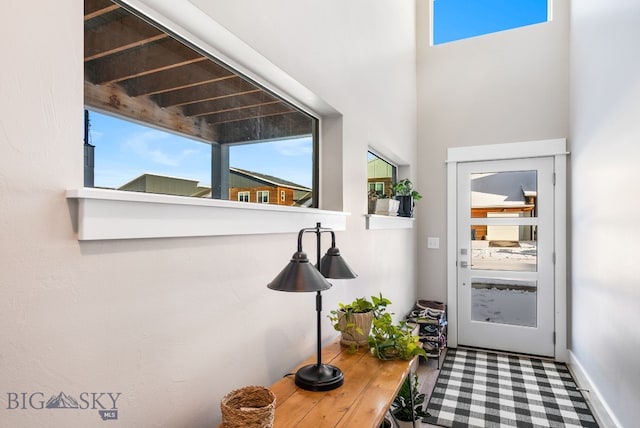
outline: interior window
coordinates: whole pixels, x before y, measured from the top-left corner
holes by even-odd
[[[374,195],[377,197],[384,196],[382,197],[393,197],[392,189],[392,185],[396,182],[397,170],[396,166],[370,151],[367,154],[368,194],[370,197]]]
[[[317,187],[318,119],[235,71],[202,50],[182,40],[161,26],[118,3],[107,0],[85,0],[84,33],[85,166],[84,172],[85,186],[131,191],[246,201],[250,193],[263,192],[259,202],[294,206],[317,207]],[[285,192],[285,198],[267,196]]]

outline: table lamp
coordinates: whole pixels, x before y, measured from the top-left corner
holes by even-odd
[[[293,254],[290,263],[268,284],[268,288],[279,291],[294,292],[316,292],[317,334],[317,363],[300,368],[295,375],[295,384],[302,389],[313,391],[327,391],[340,387],[344,381],[344,375],[338,367],[322,363],[321,352],[321,331],[322,291],[329,289],[331,285],[325,278],[342,279],[351,279],[357,276],[342,258],[338,249],[335,245],[335,234],[333,230],[328,228],[322,228],[320,223],[317,223],[315,228],[307,228],[299,230],[297,252]],[[302,249],[302,239],[305,232],[312,232],[316,234],[317,262],[315,266],[310,263],[306,254]],[[321,233],[331,233],[331,246],[321,260]]]

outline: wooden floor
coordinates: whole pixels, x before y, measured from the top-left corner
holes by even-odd
[[[437,362],[436,358],[429,358],[426,362],[421,359],[417,371],[419,379],[419,390],[426,395],[425,400],[425,407],[429,400],[430,396],[439,374]],[[418,426],[421,428],[432,427],[437,427],[437,426],[421,422]],[[445,352],[444,351],[440,357],[440,366],[444,358]]]

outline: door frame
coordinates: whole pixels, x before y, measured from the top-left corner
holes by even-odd
[[[459,162],[485,161],[540,157],[553,157],[555,177],[554,198],[554,252],[555,256],[554,277],[555,288],[554,293],[555,306],[554,310],[555,338],[555,360],[564,362],[568,360],[567,341],[567,247],[566,243],[567,197],[566,166],[567,162],[566,139],[557,139],[449,148],[447,154],[447,273],[448,343],[450,347],[458,347],[457,294],[457,170]]]

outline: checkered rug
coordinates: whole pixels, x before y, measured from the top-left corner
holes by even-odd
[[[542,427],[599,427],[565,364],[533,358],[520,357],[473,350],[457,349],[448,349],[442,368],[428,404],[427,411],[431,416],[425,420],[429,423],[445,427],[495,427],[508,426],[537,428]]]

